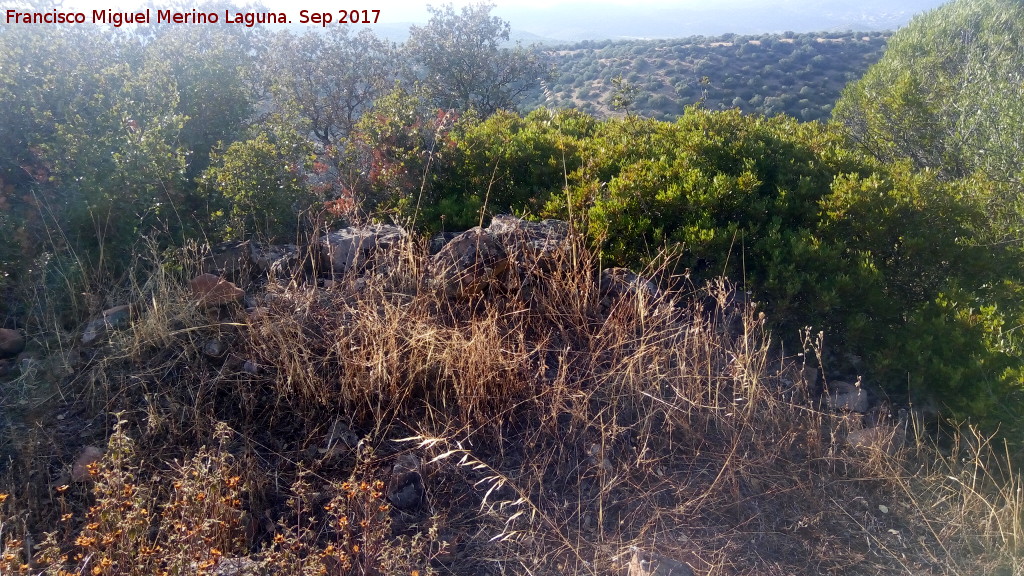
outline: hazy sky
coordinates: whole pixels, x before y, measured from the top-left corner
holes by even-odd
[[[514,32],[534,34],[538,38],[568,41],[581,39],[682,37],[691,34],[721,34],[727,32],[750,34],[785,31],[870,30],[889,30],[904,25],[913,14],[940,4],[943,0],[571,0],[491,0],[496,7],[493,14],[510,22]],[[425,23],[429,16],[426,8],[428,4],[439,6],[449,2],[460,8],[477,0],[249,0],[258,1],[270,11],[283,12],[293,25],[317,26],[316,22],[302,22],[301,11],[328,13],[338,23],[340,9],[380,9],[378,23],[403,31],[407,23]],[[84,12],[91,18],[91,11],[106,9],[133,13],[154,4],[162,7],[169,3],[191,7],[188,0],[63,0],[65,9]],[[35,0],[20,0],[25,5],[32,5]],[[245,0],[227,0],[241,5]],[[198,4],[204,0],[190,0]]]
[[[429,16],[425,7],[429,4],[437,6],[450,3],[458,7],[473,3],[478,0],[435,0],[430,2],[422,0],[348,0],[340,2],[336,0],[261,0],[262,4],[272,11],[282,11],[297,22],[300,10],[335,12],[342,8],[369,9],[380,9],[380,23],[425,22]],[[585,0],[492,0],[496,7],[494,14],[501,17],[506,11],[528,9],[543,9],[555,6],[578,6],[582,14],[592,10],[595,4],[615,6],[632,6],[638,8],[677,7],[709,7],[705,0],[603,0],[599,2],[589,2]],[[145,0],[64,0],[64,6],[73,10],[86,11],[102,9],[133,11],[152,3]],[[245,3],[234,1],[237,6]],[[722,7],[722,1],[714,3]],[[769,5],[770,1],[759,3]]]

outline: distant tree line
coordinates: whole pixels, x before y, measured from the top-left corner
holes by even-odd
[[[735,108],[744,112],[768,115],[785,114],[804,121],[828,119],[835,103],[846,84],[860,77],[884,53],[888,32],[798,34],[794,33],[745,36],[729,34],[716,37],[699,36],[668,40],[626,41],[590,41],[543,49],[554,70],[551,78],[531,93],[524,107],[572,107],[600,115],[612,112],[613,80],[621,77],[638,91],[631,110],[644,117],[671,120],[681,115],[686,107],[698,103],[712,111]]]

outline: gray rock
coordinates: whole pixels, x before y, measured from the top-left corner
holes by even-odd
[[[508,256],[500,242],[478,226],[458,235],[450,241],[436,254],[430,260],[429,271],[432,282],[448,296],[480,294],[488,284],[502,281],[509,268]]]
[[[200,574],[206,574],[210,576],[243,576],[260,573],[258,570],[258,563],[250,558],[242,557],[236,557],[232,558],[224,557],[220,557],[212,567],[201,570],[196,562],[192,564],[193,573]]]
[[[258,272],[276,278],[287,278],[299,272],[302,266],[302,257],[303,249],[294,244],[272,245],[264,246],[252,242],[251,256],[254,269]]]
[[[420,461],[413,453],[405,453],[398,456],[393,466],[390,480],[387,489],[387,498],[395,507],[405,510],[409,510],[419,507],[423,500],[424,494],[423,480],[420,471]]]
[[[392,256],[408,237],[406,231],[398,226],[378,224],[365,226],[344,228],[321,237],[319,243],[323,265],[337,275],[353,270],[361,271],[385,261],[389,252]]]
[[[525,254],[534,259],[548,261],[556,259],[559,255],[563,254],[568,245],[569,231],[569,223],[558,220],[544,220],[540,222],[532,222],[508,215],[497,215],[492,220],[486,231],[500,242],[508,254]]]
[[[220,359],[226,354],[228,346],[220,338],[210,338],[204,343],[203,350],[203,354],[212,359]]]
[[[460,234],[457,232],[440,232],[431,238],[428,245],[428,253],[432,256],[441,251],[447,243]]]
[[[218,276],[226,276],[236,279],[250,272],[252,265],[253,244],[247,240],[240,242],[227,242],[218,244],[212,247],[209,254],[203,260],[203,271]]]
[[[207,273],[198,275],[190,281],[190,288],[194,297],[198,300],[201,306],[214,307],[243,301],[245,292],[235,284],[223,278]]]
[[[846,437],[847,444],[858,449],[884,452],[891,455],[899,451],[906,444],[909,421],[909,412],[905,409],[900,409],[894,420],[887,404],[883,403],[872,408],[863,418],[865,428],[850,431]]]
[[[856,384],[843,381],[834,381],[828,383],[828,391],[827,404],[830,409],[838,411],[847,411],[860,413],[864,413],[868,411],[870,404],[867,391],[861,386],[859,380]]]
[[[94,446],[85,446],[73,463],[70,475],[71,482],[85,482],[92,479],[89,469],[91,465],[99,462],[102,458],[104,454],[103,450]]]
[[[602,271],[600,277],[600,291],[602,305],[609,306],[622,297],[644,297],[650,299],[656,299],[660,294],[660,290],[654,282],[637,274],[626,268],[609,268]]]
[[[19,331],[5,328],[0,328],[0,358],[5,358],[14,357],[21,353],[25,347],[25,340]]]
[[[694,576],[694,572],[687,564],[656,554],[633,548],[633,555],[628,567],[628,576]]]
[[[95,318],[86,325],[81,338],[81,343],[86,346],[91,346],[98,343],[113,330],[123,328],[129,324],[131,316],[131,310],[129,305],[122,305],[105,310],[99,318]]]
[[[882,425],[874,427],[860,429],[849,432],[845,441],[852,447],[865,450],[883,452],[889,454],[894,454],[902,448],[906,441],[906,435],[903,427],[889,425]]]

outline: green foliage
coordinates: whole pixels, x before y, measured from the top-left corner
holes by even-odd
[[[491,215],[508,212],[539,214],[548,198],[556,194],[565,187],[565,171],[572,171],[579,166],[578,139],[563,134],[562,124],[581,120],[581,114],[574,112],[553,113],[545,110],[537,110],[525,118],[509,112],[500,112],[480,122],[462,122],[451,135],[450,144],[452,148],[447,157],[450,170],[441,176],[436,186],[438,199],[436,215],[430,208],[426,213],[429,221],[437,221],[442,213],[446,216],[446,225],[456,228],[473,227]],[[450,209],[461,207],[456,213]]]
[[[713,110],[737,108],[745,112],[769,115],[783,113],[806,121],[827,119],[845,83],[859,77],[880,58],[885,48],[887,33],[846,33],[801,34],[791,39],[776,35],[745,36],[729,35],[715,38],[695,37],[660,40],[627,40],[601,43],[585,42],[548,48],[544,53],[554,70],[549,81],[528,93],[523,110],[539,106],[574,107],[603,115],[614,112],[615,79],[621,76],[643,92],[634,96],[631,111],[643,117],[673,120],[682,114],[686,106],[699,102]]]
[[[918,17],[893,36],[885,56],[857,82],[846,88],[833,116],[845,125],[854,139],[873,155],[885,161],[907,157],[917,168],[937,171],[946,179],[962,178],[979,171],[1004,186],[1001,194],[992,198],[995,215],[1005,218],[1007,207],[1018,206],[1024,185],[1024,137],[1020,128],[1024,123],[1024,45],[1024,5],[1014,0],[957,0]],[[1020,237],[1021,216],[1010,216],[1007,234]]]
[[[346,26],[333,26],[325,33],[309,32],[297,37],[286,32],[276,37],[271,53],[273,57],[274,92],[279,108],[294,110],[303,121],[303,128],[312,132],[324,146],[344,145],[362,114],[386,91],[393,77],[392,69],[396,54],[392,46],[379,39],[368,30],[352,35]]]
[[[206,205],[197,195],[193,177],[206,168],[210,150],[219,140],[233,140],[243,133],[254,103],[252,77],[255,52],[250,33],[226,27],[158,27],[138,31],[67,26],[10,26],[0,33],[0,110],[6,120],[0,128],[0,172],[12,221],[6,224],[17,231],[21,252],[13,269],[20,272],[45,251],[70,253],[69,259],[85,269],[82,275],[103,284],[126,268],[141,237],[159,236],[163,242],[182,240],[182,235],[200,233]]]
[[[413,221],[423,203],[423,195],[429,193],[427,177],[439,153],[443,152],[446,135],[458,118],[454,113],[440,112],[431,115],[421,97],[399,86],[377,101],[374,106],[359,122],[359,143],[371,158],[367,179],[367,190],[359,199],[364,209],[370,212],[386,213]]]
[[[263,50],[263,41],[253,29],[237,26],[183,26],[174,25],[156,29],[153,38],[146,42],[143,51],[143,69],[159,67],[162,76],[173,79],[176,95],[175,112],[185,119],[177,138],[188,149],[187,178],[196,178],[209,164],[210,151],[221,141],[234,141],[244,136],[255,111],[256,97],[263,79],[256,77],[260,70],[259,56]]]
[[[823,329],[833,347],[865,357],[865,376],[899,395],[909,390],[964,408],[958,413],[986,419],[993,395],[1004,397],[1014,389],[1013,370],[1022,366],[1019,358],[987,346],[984,325],[960,314],[963,305],[949,307],[952,293],[961,301],[1006,277],[1005,253],[973,242],[985,230],[985,200],[969,182],[947,183],[932,173],[917,173],[907,164],[883,164],[849,150],[838,133],[818,124],[801,124],[791,119],[744,116],[737,111],[713,112],[694,108],[673,124],[646,120],[611,120],[600,123],[592,137],[581,143],[579,170],[570,170],[570,195],[550,195],[548,210],[564,216],[570,209],[587,214],[590,235],[600,242],[607,260],[642,267],[665,246],[683,244],[682,264],[696,280],[722,274],[740,280],[761,303],[781,339],[792,343],[803,325]],[[965,357],[950,353],[959,347],[965,347]]]
[[[294,241],[300,228],[300,214],[315,201],[306,188],[304,175],[312,158],[312,146],[296,134],[286,132],[277,134],[262,133],[251,139],[233,143],[222,153],[213,152],[213,163],[204,175],[204,181],[219,197],[217,203],[225,207],[214,214],[215,221],[219,222],[225,239],[243,239],[257,236],[268,241]]]
[[[408,58],[417,68],[416,78],[421,82],[431,104],[443,109],[451,109],[461,113],[472,110],[486,116],[500,109],[513,109],[525,92],[538,84],[539,78],[544,75],[545,69],[537,54],[517,46],[512,49],[501,46],[509,40],[509,23],[490,15],[494,5],[483,3],[464,6],[458,14],[450,3],[439,8],[428,6],[431,18],[425,26],[412,26],[405,50]]]
[[[893,36],[885,56],[858,81],[847,87],[833,114],[862,150],[886,163],[905,161],[948,182],[961,198],[984,208],[985,216],[970,224],[970,233],[953,236],[972,253],[965,261],[971,266],[949,283],[941,298],[912,314],[909,320],[911,355],[885,363],[887,367],[912,359],[919,367],[912,373],[929,380],[924,384],[936,390],[953,406],[966,406],[961,413],[1009,422],[1006,410],[1020,407],[1022,349],[1014,333],[1023,315],[1019,289],[1024,263],[1020,240],[1024,231],[1024,144],[1019,126],[1024,125],[1024,50],[1024,4],[1006,0],[958,0],[918,17]],[[900,265],[915,270],[921,253],[941,249],[937,238],[934,244],[917,246]],[[931,278],[916,268],[920,284],[941,283],[942,268]],[[907,220],[903,226],[928,227],[938,223]],[[929,199],[930,206],[942,205],[942,197]],[[980,277],[989,282],[958,283]]]

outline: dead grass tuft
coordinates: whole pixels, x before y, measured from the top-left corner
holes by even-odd
[[[857,449],[843,440],[858,425],[849,415],[824,412],[801,368],[815,365],[815,341],[794,358],[775,352],[762,315],[724,281],[682,292],[634,290],[611,302],[597,285],[597,259],[580,244],[553,261],[517,255],[518,272],[471,295],[450,298],[424,280],[425,255],[411,243],[382,272],[336,278],[328,289],[296,281],[270,282],[251,311],[238,306],[203,311],[182,287],[189,268],[160,266],[132,292],[137,319],[130,330],[118,332],[63,384],[79,435],[52,433],[35,459],[65,465],[86,441],[108,446],[90,484],[27,489],[25,479],[10,473],[0,516],[1,569],[14,574],[301,574],[624,574],[639,558],[687,563],[698,574],[1023,574],[1021,481],[1008,456],[967,426],[949,435],[957,441],[943,449],[928,441],[911,420],[908,441],[898,450]],[[424,496],[415,508],[399,509],[386,499],[400,475],[391,468],[400,454],[417,463]]]

